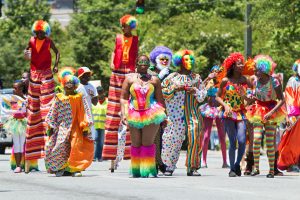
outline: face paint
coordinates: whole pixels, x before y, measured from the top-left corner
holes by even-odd
[[[142,66],[140,65],[149,66],[150,64],[151,63],[147,60],[139,60],[137,63],[137,65]]]
[[[186,68],[184,69],[191,70],[193,68],[195,63],[194,58],[189,55],[185,55],[185,57],[184,55],[182,59],[183,61],[183,66]]]
[[[157,56],[155,60],[157,64],[156,63],[156,68],[159,70],[161,70],[165,68],[165,67],[169,67],[171,62],[171,57],[169,55],[165,54],[159,54],[161,55]]]

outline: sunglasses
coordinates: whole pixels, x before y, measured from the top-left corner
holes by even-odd
[[[141,66],[142,65],[149,66],[150,64],[151,63],[147,60],[140,60],[136,63]]]

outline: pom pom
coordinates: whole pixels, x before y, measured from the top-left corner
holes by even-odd
[[[51,33],[51,29],[49,24],[45,21],[41,20],[36,20],[38,21],[35,21],[32,27],[32,33],[35,37],[36,36],[36,32],[39,31],[43,31],[47,37],[49,37]]]
[[[270,75],[272,75],[274,72],[276,65],[276,64],[272,59],[270,56],[266,55],[257,55],[256,57],[255,55],[254,61],[256,65],[256,69],[262,72],[263,73]]]
[[[241,60],[244,64],[244,59],[243,55],[239,52],[233,52],[235,53],[231,53],[224,61],[222,65],[228,72],[238,60]]]
[[[137,20],[134,16],[130,15],[127,15],[123,16],[120,20],[120,25],[123,26],[121,25],[125,24],[129,25],[131,29],[135,29],[136,28],[138,24]]]
[[[299,59],[297,60],[296,60],[292,67],[293,71],[297,72],[298,68],[299,66],[300,68],[300,59]]]

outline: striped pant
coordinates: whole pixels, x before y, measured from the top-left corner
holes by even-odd
[[[129,68],[123,67],[113,71],[110,78],[110,82],[108,98],[107,112],[106,116],[105,131],[105,137],[102,155],[103,160],[114,160],[116,159],[118,143],[118,130],[121,122],[120,113],[121,109],[120,100],[122,85],[125,79],[126,74],[131,72]],[[125,150],[124,155],[124,159],[130,159],[130,144],[131,146],[129,130],[128,132],[127,130],[126,137]]]
[[[45,135],[46,129],[45,118],[51,106],[54,95],[54,91],[55,85],[51,69],[47,70],[35,71],[30,71],[30,79],[28,91],[28,99],[27,128],[26,132],[25,155],[25,160],[32,160],[42,158],[44,157]]]
[[[270,173],[274,173],[275,152],[275,144],[276,124],[268,124],[270,123],[264,124],[259,124],[255,123],[257,124],[253,124],[254,130],[254,137],[253,148],[254,162],[254,166],[256,170],[259,170],[259,163],[260,153],[261,141],[263,132],[263,128],[265,128],[266,143],[268,160],[269,160]]]

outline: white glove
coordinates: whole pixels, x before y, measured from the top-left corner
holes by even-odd
[[[160,71],[158,75],[158,78],[162,80],[163,78],[169,74],[169,69],[170,68],[166,67]]]
[[[31,60],[31,50],[24,50],[24,56],[26,60]]]

